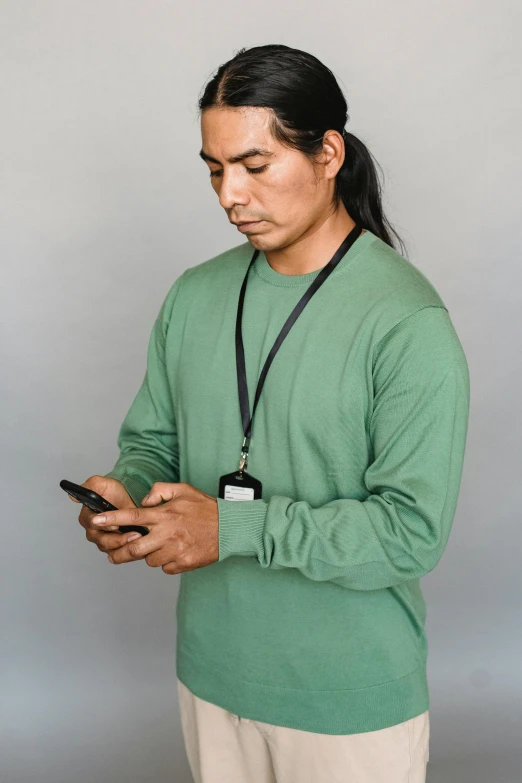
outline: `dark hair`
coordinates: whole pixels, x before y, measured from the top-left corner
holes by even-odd
[[[271,129],[273,135],[279,142],[302,152],[312,160],[322,149],[324,132],[332,128],[343,135],[345,143],[345,159],[335,179],[334,203],[338,205],[341,199],[351,218],[395,249],[391,234],[395,235],[404,253],[404,243],[389,223],[383,212],[381,200],[381,186],[372,154],[362,141],[344,128],[349,118],[347,103],[332,71],[311,54],[288,46],[275,44],[240,49],[234,57],[220,66],[205,87],[198,103],[199,111],[212,107],[238,107],[247,106],[266,107],[272,110]]]

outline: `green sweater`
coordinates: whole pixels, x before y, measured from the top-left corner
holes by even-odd
[[[426,608],[418,580],[437,566],[446,546],[454,518],[462,472],[469,413],[469,374],[465,354],[446,308],[431,282],[409,261],[368,230],[358,238],[298,317],[270,367],[253,421],[247,471],[263,482],[263,499],[244,501],[219,500],[219,561],[181,575],[177,606],[176,676],[196,695],[245,718],[325,734],[349,734],[378,730],[407,720],[428,710]],[[243,437],[237,387],[234,334],[239,290],[254,251],[248,241],[184,271],[171,285],[151,332],[145,376],[117,436],[121,457],[108,475],[120,480],[138,506],[154,482],[186,482],[217,498],[219,477],[237,469]],[[250,412],[262,366],[285,320],[319,271],[289,276],[273,270],[262,251],[250,271],[244,304],[243,331]]]

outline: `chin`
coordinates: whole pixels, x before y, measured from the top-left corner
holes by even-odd
[[[255,231],[244,236],[254,248],[258,248],[264,250],[271,250],[276,249],[280,246],[275,238],[274,239],[273,232],[265,230],[257,232]]]
[[[254,247],[258,248],[263,248],[267,247],[267,243],[265,238],[260,234],[251,233],[245,236],[248,240]]]

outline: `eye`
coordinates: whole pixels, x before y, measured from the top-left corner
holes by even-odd
[[[255,168],[247,168],[247,171],[252,174],[256,174],[261,173],[267,169],[269,164],[265,164],[265,165]]]
[[[247,166],[247,171],[251,174],[258,174],[263,172],[267,169],[269,164],[268,164],[263,165],[263,166],[255,168],[248,168]],[[209,175],[211,178],[217,176],[221,175],[221,170],[217,170],[215,171],[210,171]]]

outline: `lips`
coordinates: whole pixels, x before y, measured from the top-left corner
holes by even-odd
[[[258,224],[263,221],[254,221],[250,222],[244,223],[237,225],[237,230],[243,233],[252,231],[255,225],[259,225]]]

